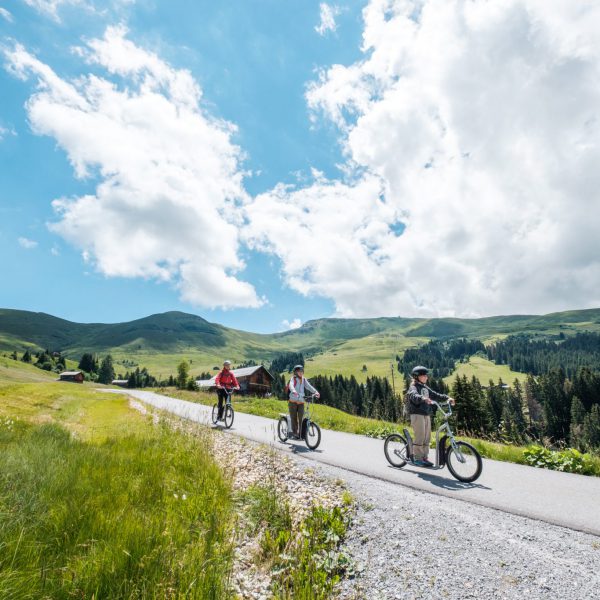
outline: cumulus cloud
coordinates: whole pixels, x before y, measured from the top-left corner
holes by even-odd
[[[4,18],[6,21],[11,23],[13,22],[13,18],[11,13],[6,9],[2,7],[0,7],[0,17]]]
[[[286,319],[282,321],[282,324],[285,329],[292,330],[300,328],[302,325],[302,320],[299,318],[295,318],[290,321]]]
[[[326,3],[320,3],[320,20],[319,25],[315,26],[315,30],[319,35],[323,36],[328,32],[335,32],[337,28],[336,18],[341,13],[341,9],[336,5],[330,5]]]
[[[27,238],[25,237],[19,237],[18,240],[19,245],[23,248],[28,250],[36,248],[38,246],[38,242]]]
[[[49,227],[81,250],[84,258],[107,276],[152,278],[173,283],[187,302],[206,307],[258,307],[262,302],[251,285],[237,277],[245,266],[238,253],[241,206],[248,200],[242,184],[241,151],[231,140],[235,125],[212,117],[203,107],[201,90],[188,71],[174,68],[129,40],[123,27],[108,27],[103,38],[91,40],[76,53],[94,67],[94,73],[71,79],[63,78],[20,45],[6,52],[9,68],[18,78],[37,78],[38,90],[27,102],[28,117],[34,132],[55,138],[59,146],[65,150],[78,178],[95,177],[99,180],[95,193],[73,198],[57,198],[53,204],[59,219]]]
[[[364,10],[363,58],[355,64],[326,67],[307,91],[307,101],[315,119],[325,118],[337,124],[346,158],[345,171],[353,176],[335,182],[318,179],[302,189],[281,186],[259,197],[249,208],[249,242],[282,258],[284,278],[293,289],[334,299],[339,315],[354,316],[395,315],[483,315],[520,312],[539,312],[600,305],[600,234],[597,217],[600,209],[600,87],[597,80],[600,69],[600,4],[519,0],[497,3],[480,0],[371,0]]]

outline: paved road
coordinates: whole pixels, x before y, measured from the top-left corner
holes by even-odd
[[[382,441],[357,435],[325,430],[320,447],[314,452],[307,449],[303,442],[280,443],[276,434],[276,420],[236,412],[231,433],[274,446],[285,451],[298,453],[306,458],[386,481],[532,518],[600,536],[600,478],[558,472],[484,459],[483,475],[471,485],[456,481],[446,469],[434,472],[408,466],[401,470],[392,468],[385,459]],[[206,406],[140,390],[112,390],[136,398],[154,407],[197,422],[209,423],[211,408]]]

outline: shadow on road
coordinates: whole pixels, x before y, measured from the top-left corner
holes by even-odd
[[[287,446],[289,443],[289,447],[292,452],[298,454],[303,454],[322,453],[322,450],[316,449],[312,450],[305,446],[302,441],[298,441],[295,444],[292,440],[288,440],[285,445]]]
[[[476,489],[491,490],[492,488],[474,482],[470,483],[462,482],[452,479],[430,473],[416,472],[416,475],[420,478],[440,488],[457,491],[471,489]]]
[[[476,489],[491,490],[492,488],[474,482],[472,483],[468,483],[462,482],[442,476],[437,475],[430,471],[425,472],[420,470],[418,471],[407,468],[404,468],[403,471],[417,475],[421,479],[426,481],[437,487],[444,489],[456,491],[472,489]],[[397,470],[390,466],[389,469]]]

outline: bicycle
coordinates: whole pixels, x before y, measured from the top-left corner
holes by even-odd
[[[452,413],[452,407],[449,401],[441,403],[432,401],[440,410],[444,421],[436,432],[436,447],[435,462],[432,467],[426,467],[431,470],[441,470],[447,465],[450,472],[458,481],[470,483],[478,479],[481,474],[483,466],[481,455],[472,445],[466,442],[456,440],[448,421]],[[398,433],[391,434],[385,439],[384,450],[386,458],[393,467],[402,468],[408,463],[414,464],[412,447],[413,442],[409,432],[405,427],[402,435]],[[441,432],[447,433],[440,439]],[[445,412],[442,405],[449,409]]]
[[[224,387],[224,389],[227,395],[225,405],[223,408],[223,415],[221,419],[219,419],[218,414],[218,403],[214,404],[212,411],[212,421],[214,425],[217,425],[219,421],[223,421],[225,429],[229,429],[232,425],[234,420],[234,410],[231,401],[231,397],[234,390],[233,388],[229,389]]]
[[[316,393],[309,396],[304,396],[307,401],[307,410],[303,418],[301,426],[301,434],[300,439],[303,439],[309,449],[314,450],[320,445],[321,439],[321,431],[319,425],[312,420],[311,409],[312,399],[316,398]],[[278,421],[277,430],[278,437],[282,443],[286,443],[291,438],[291,419],[288,411],[288,414],[281,413]]]

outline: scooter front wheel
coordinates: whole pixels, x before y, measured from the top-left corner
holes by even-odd
[[[315,423],[311,422],[308,426],[306,430],[305,436],[305,440],[306,444],[309,449],[314,450],[320,445],[321,439],[321,431],[319,426]]]
[[[480,477],[482,470],[482,459],[479,453],[473,446],[466,442],[459,441],[453,446],[449,446],[446,457],[446,462],[449,470],[456,479],[462,482],[472,482]]]
[[[225,428],[229,429],[232,425],[234,420],[234,411],[232,406],[229,405],[225,407],[224,421],[225,427]]]
[[[280,417],[277,427],[277,432],[279,440],[284,443],[288,440],[288,433],[289,435],[287,417]]]

